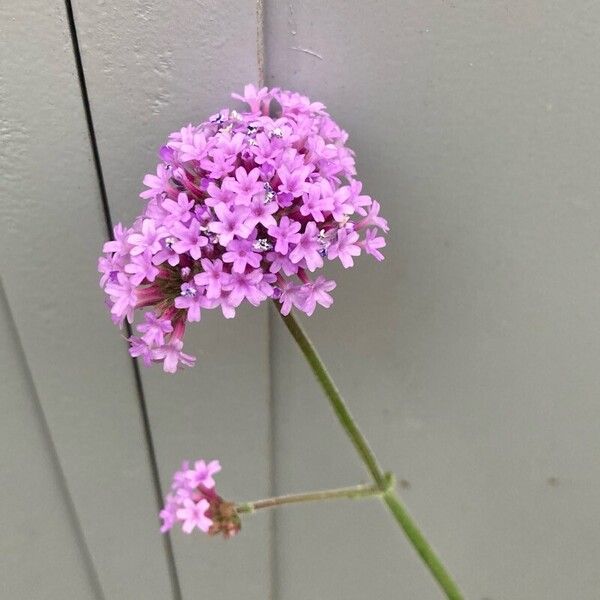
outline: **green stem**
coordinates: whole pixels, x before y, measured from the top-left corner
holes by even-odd
[[[283,505],[290,504],[343,498],[352,499],[366,498],[376,496],[382,496],[384,492],[376,485],[359,485],[349,487],[317,491],[304,493],[284,495],[240,504],[236,508],[237,513],[250,513],[260,509],[271,508]]]
[[[389,478],[379,465],[376,457],[351,414],[315,348],[292,313],[285,316],[277,309],[284,323],[301,350],[327,397],[338,419],[373,479],[391,513],[410,541],[449,600],[465,600],[457,585],[438,557],[401,501],[394,487],[389,485]]]

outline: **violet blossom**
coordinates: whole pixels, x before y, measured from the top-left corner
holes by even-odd
[[[380,214],[380,204],[362,192],[362,182],[356,178],[354,154],[346,145],[348,135],[330,118],[323,105],[292,91],[245,86],[244,95],[232,95],[250,105],[246,111],[224,109],[198,125],[190,124],[171,134],[160,150],[156,171],[143,177],[146,188],[140,195],[146,207],[130,228],[117,223],[112,240],[105,243],[98,267],[113,321],[120,326],[133,322],[138,310],[144,309],[144,319],[130,339],[130,353],[147,364],[161,361],[166,372],[175,372],[181,365],[192,366],[196,359],[183,351],[183,339],[188,323],[200,321],[201,311],[220,308],[225,318],[233,318],[236,308],[244,301],[256,306],[271,298],[285,315],[294,307],[310,316],[318,306],[331,307],[335,282],[311,273],[319,270],[329,261],[337,259],[348,269],[362,252],[382,261],[388,224]],[[203,523],[190,512],[188,522],[198,528]]]
[[[213,476],[221,470],[220,461],[214,460],[207,463],[203,460],[197,460],[191,468],[189,461],[184,461],[180,469],[175,472],[172,478],[171,488],[165,499],[164,507],[159,514],[162,523],[159,531],[165,533],[172,529],[175,524],[179,523],[183,532],[190,535],[195,529],[210,535],[222,534],[226,537],[230,537],[240,530],[240,521],[233,504],[222,499],[217,493]]]

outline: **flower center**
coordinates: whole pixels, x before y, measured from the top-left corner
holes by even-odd
[[[267,251],[272,249],[272,244],[265,238],[261,238],[256,240],[253,244],[253,249],[259,251]]]

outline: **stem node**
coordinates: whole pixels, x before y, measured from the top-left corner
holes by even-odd
[[[389,471],[384,473],[384,485],[381,489],[382,493],[384,496],[395,491],[396,487],[396,477],[394,473]]]

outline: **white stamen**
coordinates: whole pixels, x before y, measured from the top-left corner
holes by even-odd
[[[196,295],[197,291],[196,287],[190,286],[186,286],[186,288],[181,290],[181,296],[188,297],[193,297]]]
[[[272,245],[266,238],[258,238],[253,244],[253,249],[259,251],[267,251],[271,250],[273,246]]]

